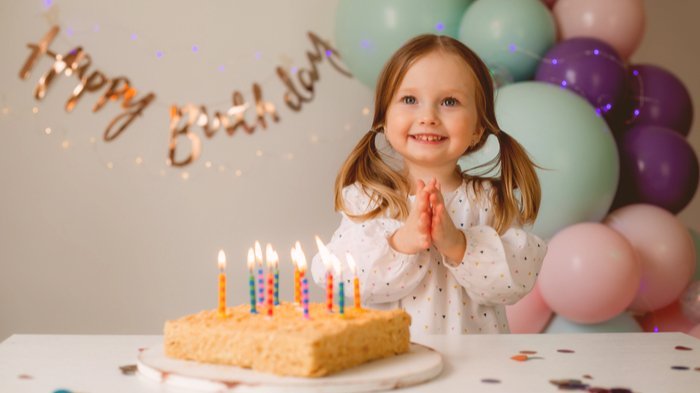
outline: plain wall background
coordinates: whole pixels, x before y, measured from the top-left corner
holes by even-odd
[[[272,243],[282,257],[282,298],[291,300],[290,246],[299,239],[310,260],[315,250],[313,235],[328,239],[340,220],[332,205],[332,187],[338,166],[371,123],[372,91],[356,80],[341,75],[325,61],[318,65],[320,76],[314,99],[297,112],[289,111],[282,98],[286,89],[274,72],[276,66],[309,67],[305,52],[312,49],[305,32],[311,31],[332,42],[336,1],[312,0],[213,1],[200,3],[163,1],[123,2],[54,1],[53,9],[46,12],[46,1],[12,2],[0,1],[1,53],[0,75],[0,341],[14,333],[160,333],[164,320],[217,305],[216,256],[221,247],[228,254],[229,304],[247,302],[246,252],[255,240]],[[34,101],[33,90],[38,78],[49,69],[51,62],[43,57],[27,81],[17,76],[30,51],[25,45],[43,38],[53,21],[63,29],[50,48],[62,54],[80,44],[92,58],[92,66],[110,77],[127,76],[140,93],[154,91],[158,99],[119,138],[107,144],[100,139],[109,121],[121,111],[113,102],[96,114],[90,110],[104,89],[84,96],[71,114],[62,109],[78,79],[60,76],[43,101]],[[202,156],[184,170],[166,167],[169,105],[204,104],[211,111],[228,109],[234,89],[252,103],[251,84],[260,83],[265,99],[275,104],[281,120],[248,136],[240,130],[231,137],[220,131],[213,139],[204,138],[200,129],[193,129],[202,139]],[[695,39],[700,36],[696,15],[700,12],[700,4],[691,0],[667,2],[646,0],[647,24],[645,38],[631,62],[657,64],[675,73],[690,90],[698,114],[700,80]],[[690,227],[699,230],[700,202],[698,197],[678,216]],[[696,120],[688,138],[697,152],[700,141]],[[321,300],[321,290],[312,287],[312,299]]]

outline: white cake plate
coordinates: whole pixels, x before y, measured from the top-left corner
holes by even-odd
[[[371,392],[395,389],[422,383],[439,375],[443,368],[442,357],[439,353],[432,349],[412,342],[408,353],[388,358],[377,360],[321,378],[282,377],[231,366],[215,365],[172,359],[165,356],[162,345],[142,351],[137,360],[138,371],[144,376],[168,386],[210,392],[282,392],[286,393],[303,392],[327,392],[331,393]]]

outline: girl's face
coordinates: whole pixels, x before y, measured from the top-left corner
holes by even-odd
[[[475,79],[468,65],[457,55],[440,51],[433,51],[421,57],[409,68],[390,103],[387,110],[385,124],[385,135],[392,147],[404,158],[409,172],[413,166],[425,169],[448,167],[452,170],[460,156],[473,144],[477,143],[483,130],[477,127],[478,119],[475,101]]]

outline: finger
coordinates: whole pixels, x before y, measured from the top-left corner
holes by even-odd
[[[424,182],[420,179],[419,178],[416,182],[417,186],[417,193],[420,193],[425,187],[426,186]]]

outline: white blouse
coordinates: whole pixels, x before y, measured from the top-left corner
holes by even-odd
[[[505,305],[515,303],[529,292],[534,285],[547,249],[545,241],[517,226],[510,227],[501,237],[492,226],[493,214],[489,197],[491,185],[486,183],[478,198],[471,186],[464,181],[456,190],[443,193],[446,208],[455,225],[464,232],[467,242],[466,252],[461,263],[455,267],[446,264],[444,257],[433,247],[412,255],[400,253],[390,247],[387,239],[402,225],[401,221],[388,217],[388,213],[381,217],[359,222],[353,221],[343,213],[341,223],[327,246],[332,253],[344,261],[346,252],[350,253],[357,263],[357,273],[360,281],[361,301],[364,306],[381,309],[402,308],[412,316],[411,335],[428,334],[509,333]],[[349,211],[354,214],[368,212],[374,204],[357,184],[343,188],[343,198]],[[311,268],[314,281],[321,286],[325,285],[325,268],[318,253],[313,259]],[[352,275],[347,264],[343,264],[343,277],[347,296],[353,296]],[[409,196],[409,205],[414,202],[416,196]]]

